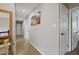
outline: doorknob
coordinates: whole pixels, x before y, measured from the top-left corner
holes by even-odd
[[[64,33],[61,33],[61,35],[64,35]]]

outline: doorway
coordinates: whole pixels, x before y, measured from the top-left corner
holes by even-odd
[[[79,40],[79,7],[74,7],[76,8],[72,8],[70,12],[71,12],[71,50],[73,51],[76,47]]]
[[[19,36],[24,37],[23,34],[23,22],[21,21],[16,21],[16,36]]]
[[[0,9],[0,49],[3,48],[2,50],[4,50],[6,52],[0,51],[1,54],[14,54],[14,52],[12,48],[13,44],[12,46],[13,39],[12,41],[12,12],[5,9]],[[3,42],[6,41],[7,39],[7,43],[11,44],[9,46],[8,44],[7,52],[5,49],[7,48],[2,44],[6,44]],[[2,52],[4,53],[1,53]]]

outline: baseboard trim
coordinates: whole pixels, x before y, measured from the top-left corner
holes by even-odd
[[[46,55],[37,47],[30,41],[29,42],[37,51],[41,53],[41,55]]]

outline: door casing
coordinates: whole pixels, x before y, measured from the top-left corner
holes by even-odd
[[[12,12],[4,9],[0,9],[0,12],[7,14],[9,14],[9,20],[8,18],[9,24],[9,40],[12,40]]]
[[[64,11],[61,11],[61,10],[63,10],[62,8],[64,8],[65,9],[66,7],[63,4],[60,4],[60,30],[59,31],[60,31],[60,34],[59,35],[60,35],[60,48],[59,49],[60,49],[60,54],[65,54],[66,52],[68,52],[69,49],[69,17],[68,17],[68,9]],[[63,22],[63,19],[64,19],[64,21],[68,22],[65,25],[67,26],[66,30],[65,30],[62,28],[61,24],[63,24],[64,25],[64,23],[62,23]],[[63,40],[64,40],[64,43],[66,41],[66,43],[64,44],[67,47],[65,48],[67,51],[63,50],[64,49],[64,47],[62,46],[63,45]],[[64,17],[67,16],[67,21],[64,18],[62,18],[62,14],[65,12],[66,14],[64,14]],[[63,33],[66,34],[66,37],[64,35],[62,37],[61,32],[62,32],[61,30],[63,30],[64,32]],[[68,32],[66,33],[66,31]],[[61,21],[62,21],[62,22]]]

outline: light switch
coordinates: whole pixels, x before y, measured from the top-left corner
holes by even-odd
[[[52,27],[55,28],[56,28],[56,24],[52,24]]]

